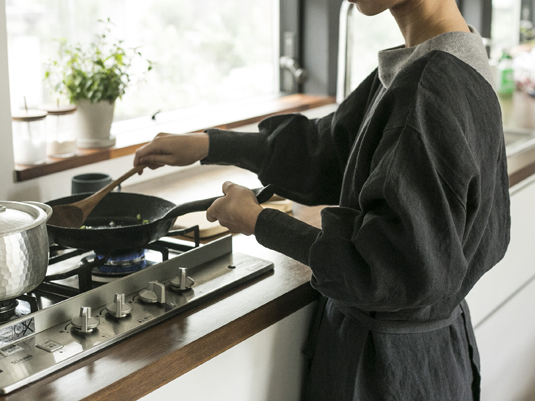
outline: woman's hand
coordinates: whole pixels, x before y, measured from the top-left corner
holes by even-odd
[[[156,169],[165,165],[178,166],[183,166],[192,164],[207,157],[209,148],[209,138],[206,133],[186,134],[175,134],[159,133],[151,142],[138,149],[135,154],[134,165],[145,164],[152,169]]]
[[[258,216],[263,209],[259,204],[253,192],[247,188],[228,181],[223,184],[223,189],[224,197],[217,199],[207,211],[207,219],[211,222],[218,221],[222,226],[226,227],[233,233],[242,233],[246,235],[254,234],[256,224]]]

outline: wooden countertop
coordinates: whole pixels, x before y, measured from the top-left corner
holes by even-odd
[[[136,400],[223,352],[305,306],[317,298],[317,293],[309,286],[310,272],[306,266],[258,244],[253,236],[234,235],[233,240],[234,250],[272,261],[275,266],[275,270],[215,299],[210,303],[203,305],[172,318],[84,359],[0,399],[5,400],[77,400],[81,399],[102,400]],[[228,179],[250,187],[258,186],[258,181],[253,174],[235,167],[220,167],[204,166],[198,174],[177,183],[176,177],[168,176],[126,188],[125,190],[156,195],[176,203],[221,194],[221,183]],[[511,186],[535,173],[535,146],[508,157]],[[293,204],[293,216],[316,226],[320,225],[319,212],[322,207],[309,207]]]

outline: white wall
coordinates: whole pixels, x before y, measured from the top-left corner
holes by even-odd
[[[13,183],[13,161],[10,106],[8,73],[7,52],[7,38],[5,8],[5,0],[0,0],[0,199],[6,199],[6,192]]]

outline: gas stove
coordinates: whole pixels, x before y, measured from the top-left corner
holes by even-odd
[[[197,234],[194,243],[167,237],[147,246],[147,249],[114,252],[104,255],[78,250],[51,248],[51,256],[46,280],[35,290],[18,298],[0,303],[0,342],[0,394],[6,394],[37,380],[70,364],[186,310],[199,305],[226,291],[273,269],[273,263],[233,251],[230,235],[200,246]]]

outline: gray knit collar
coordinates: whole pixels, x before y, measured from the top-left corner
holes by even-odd
[[[469,65],[477,71],[493,86],[494,85],[486,51],[483,45],[482,38],[474,28],[470,26],[471,33],[465,32],[448,32],[435,37],[414,47],[406,48],[402,45],[397,47],[380,51],[378,55],[379,61],[379,77],[383,85],[388,88],[396,76],[405,66],[423,56],[430,51],[437,50],[443,51],[451,54]]]

